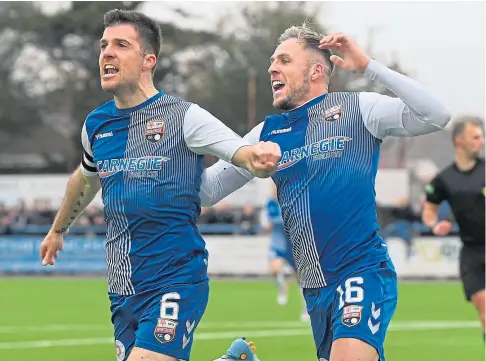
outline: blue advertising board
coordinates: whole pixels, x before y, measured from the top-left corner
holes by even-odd
[[[25,236],[15,235],[9,236],[0,236],[0,273],[18,274],[33,273],[62,273],[66,274],[79,273],[106,273],[106,268],[105,253],[104,249],[105,239],[103,236],[94,236],[92,237],[69,235],[64,239],[64,243],[63,250],[60,254],[55,266],[42,266],[39,254],[41,242],[44,236],[37,236],[29,235]]]

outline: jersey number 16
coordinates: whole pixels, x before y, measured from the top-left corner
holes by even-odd
[[[364,298],[364,292],[363,288],[359,286],[364,282],[362,277],[353,277],[346,280],[344,284],[344,291],[341,285],[336,290],[339,294],[339,309],[341,309],[345,304],[356,303],[362,302]]]

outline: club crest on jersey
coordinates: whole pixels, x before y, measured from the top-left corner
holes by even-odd
[[[328,122],[334,122],[340,119],[342,115],[343,109],[342,110],[342,105],[337,105],[339,106],[335,106],[324,111],[324,120]]]
[[[145,138],[148,142],[152,143],[156,143],[160,141],[163,137],[165,129],[165,121],[161,120],[150,120],[147,124],[145,132]]]
[[[178,323],[172,320],[162,318],[158,318],[157,326],[156,327],[154,331],[154,335],[157,340],[161,343],[166,343],[172,341],[175,335]]]
[[[351,305],[349,306],[345,306],[343,310],[342,321],[342,323],[346,326],[351,327],[356,325],[360,323],[362,316],[362,312],[363,306]]]
[[[116,340],[115,343],[116,351],[116,355],[117,361],[123,361],[125,357],[125,348],[122,342],[118,340]]]

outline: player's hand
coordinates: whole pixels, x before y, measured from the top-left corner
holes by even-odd
[[[359,73],[364,73],[369,63],[370,59],[349,36],[341,33],[337,33],[335,34],[331,34],[323,37],[320,42],[319,48],[324,49],[328,49],[340,52],[344,58],[342,58],[336,55],[332,55],[330,59],[335,65],[352,72]]]
[[[63,248],[63,238],[64,234],[60,234],[53,232],[49,232],[41,244],[40,251],[40,257],[42,260],[42,265],[46,266],[47,265],[55,265],[55,261],[58,257],[60,252]]]
[[[261,178],[267,178],[272,176],[275,172],[277,168],[277,164],[281,157],[281,150],[278,144],[271,142],[260,142],[255,145],[251,154],[250,161],[249,171],[256,177]]]
[[[451,222],[444,220],[438,223],[433,227],[432,231],[435,235],[440,236],[444,236],[448,234],[452,231],[453,226]]]

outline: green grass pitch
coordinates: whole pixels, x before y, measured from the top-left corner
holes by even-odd
[[[0,282],[0,361],[103,361],[116,360],[105,281],[101,279],[90,279],[2,278]],[[276,302],[276,286],[270,281],[215,281],[211,281],[211,295],[207,311],[196,333],[192,356],[192,361],[210,361],[222,355],[233,339],[243,336],[255,341],[261,361],[316,361],[315,352],[309,324],[299,322],[301,303],[296,286],[292,285],[288,306],[278,306]],[[399,305],[387,337],[385,348],[388,361],[484,361],[484,343],[473,305],[464,302],[460,283],[407,283],[401,282]]]

